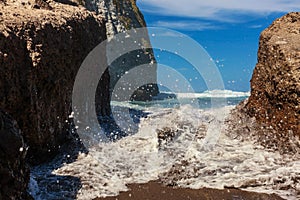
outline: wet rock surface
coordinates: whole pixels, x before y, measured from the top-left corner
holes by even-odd
[[[295,13],[290,13],[274,21],[272,25],[261,33],[258,55],[258,61],[253,74],[251,82],[251,95],[246,106],[246,111],[251,117],[255,117],[258,123],[279,134],[286,135],[290,134],[300,136],[300,12],[293,12]]]
[[[0,4],[1,19],[0,30],[0,107],[11,114],[17,121],[22,131],[23,137],[29,148],[29,158],[35,163],[50,159],[64,142],[73,137],[70,131],[71,128],[69,116],[71,112],[71,102],[73,85],[78,70],[81,64],[89,52],[102,41],[106,39],[106,32],[103,19],[87,11],[83,8],[52,2],[48,3],[53,9],[32,8],[37,3],[28,1],[24,5],[17,2],[8,2],[5,4]],[[103,77],[99,84],[103,93],[98,101],[103,113],[109,113],[109,96],[108,87],[104,87],[109,84],[109,75]]]
[[[26,192],[27,186],[29,179],[29,168],[25,163],[25,159],[27,148],[24,142],[19,129],[18,129],[16,121],[11,118],[8,114],[0,110],[0,138],[1,136],[0,145],[0,199],[6,200],[15,199],[32,199]]]
[[[196,127],[191,124],[187,123],[189,124],[182,123],[176,128],[164,127],[160,129],[157,129],[156,132],[158,141],[158,145],[159,149],[163,149],[168,146],[168,144],[172,143],[173,142],[185,131],[187,131],[193,135],[196,140],[203,139],[207,130],[207,126],[203,124],[200,125]]]
[[[231,115],[227,120],[229,134],[233,139],[246,140],[252,140],[268,149],[278,151],[282,154],[294,154],[299,155],[300,149],[299,136],[300,138],[300,44],[300,12],[290,13],[274,21],[272,25],[261,33],[258,55],[258,62],[255,68],[251,81],[251,96],[246,100],[241,103],[232,111]]]
[[[179,130],[174,130],[168,127],[163,127],[165,128],[156,130],[158,139],[158,145],[160,146],[165,143],[171,142],[174,138],[175,137],[179,134]]]
[[[247,106],[248,100],[246,100],[241,103],[234,109],[231,112],[230,116],[226,119],[227,129],[227,135],[233,139],[237,139],[241,141],[254,141],[254,143],[272,151],[277,151],[283,154],[294,154],[298,155],[300,151],[299,137],[291,132],[281,132],[265,124],[258,122],[255,117],[251,117],[248,113]]]

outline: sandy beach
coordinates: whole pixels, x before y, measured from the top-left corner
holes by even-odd
[[[205,188],[196,190],[192,189],[182,188],[177,188],[165,186],[155,181],[144,184],[135,184],[129,185],[130,190],[126,192],[122,192],[117,196],[114,197],[98,198],[94,200],[157,200],[161,199],[166,200],[281,200],[283,199],[274,194],[271,195],[267,194],[250,192],[244,191],[237,189],[226,189],[222,190]]]

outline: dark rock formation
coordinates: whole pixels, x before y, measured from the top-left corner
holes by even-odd
[[[180,131],[178,130],[172,130],[172,129],[168,127],[163,127],[165,128],[156,130],[157,134],[159,148],[160,146],[161,148],[162,144],[166,144],[174,139],[174,137],[178,135]]]
[[[124,32],[133,28],[141,28],[146,27],[146,23],[142,14],[139,10],[136,4],[136,0],[121,0],[117,1],[113,0],[85,0],[85,5],[89,10],[94,11],[105,18],[108,39],[110,39],[116,34]],[[152,63],[145,70],[141,70],[139,76],[136,76],[135,79],[148,80],[153,80],[152,83],[156,83],[156,71],[157,67],[152,49],[141,49],[140,50],[129,52],[125,55],[121,56],[112,63],[109,70],[111,79],[110,84],[110,91],[121,89],[129,87],[125,84],[118,88],[115,88],[115,85],[124,74],[132,69],[137,66]],[[152,100],[152,96],[156,96],[158,93],[158,86],[155,84],[148,83],[150,84],[141,85],[132,95],[131,100],[144,101]],[[136,39],[136,42],[142,45],[146,43],[148,44],[150,43],[149,38],[146,31],[143,37]],[[129,100],[120,96],[117,100]]]
[[[229,126],[228,130],[228,134],[235,138],[243,140],[256,140],[257,143],[269,149],[276,150],[283,154],[288,153],[296,153],[300,151],[300,145],[299,141],[300,133],[300,13],[291,13],[274,21],[270,27],[263,31],[260,38],[260,42],[258,54],[258,62],[255,68],[251,82],[251,95],[248,100],[244,101],[233,110],[227,122]]]
[[[39,162],[50,158],[70,136],[70,125],[68,117],[71,112],[71,104],[73,84],[78,70],[83,60],[92,49],[101,42],[106,39],[106,30],[102,18],[95,15],[81,8],[51,2],[52,10],[36,9],[32,8],[35,3],[29,3],[23,6],[17,3],[0,4],[0,95],[0,107],[11,114],[17,121],[22,131],[23,137],[29,148],[29,157],[34,159],[34,161]],[[103,99],[98,101],[103,113],[109,113],[108,88],[104,86],[109,84],[109,75],[105,75],[99,83],[103,87],[101,90]]]
[[[8,114],[0,110],[0,158],[0,199],[6,200],[15,199],[31,199],[26,191],[29,178],[29,169],[25,163],[25,158],[27,149],[25,145],[19,129],[16,124],[16,121],[11,118]]]
[[[0,199],[31,199],[27,194],[26,189],[29,178],[29,172],[25,165],[25,156],[28,148],[28,158],[33,163],[39,163],[51,159],[61,147],[71,139],[74,139],[72,119],[68,119],[71,112],[71,105],[73,85],[79,68],[90,51],[109,36],[132,27],[145,27],[145,22],[134,1],[107,1],[105,5],[109,5],[106,14],[98,12],[98,5],[96,10],[99,15],[88,11],[80,5],[88,6],[88,2],[77,0],[59,0],[55,1],[35,0],[18,1],[14,0],[0,1],[0,108],[10,113],[17,121],[22,131],[23,140],[14,126],[12,119],[0,111],[0,132],[1,136],[0,147]],[[117,79],[110,80],[110,75],[121,75],[136,65],[154,61],[152,50],[141,50],[130,55],[136,57],[140,53],[142,62],[135,63],[131,61],[119,71],[121,66],[116,64],[116,68],[106,71],[99,82],[95,96],[96,109],[99,115],[106,116],[111,114],[110,107],[110,93]],[[150,84],[139,90],[138,99],[148,100],[159,92],[157,86]],[[150,76],[156,77],[156,64],[146,73]],[[118,26],[115,32],[106,31],[106,27],[111,26]],[[113,23],[110,19],[121,23]],[[118,18],[111,18],[114,14]],[[25,149],[24,141],[28,145]],[[142,42],[150,42],[146,40]]]
[[[251,95],[247,104],[246,107],[250,116],[254,116],[258,122],[285,135],[292,131],[296,135],[300,136],[300,12],[296,13],[291,13],[274,21],[272,25],[261,33],[258,55],[258,62],[255,68],[251,82]]]

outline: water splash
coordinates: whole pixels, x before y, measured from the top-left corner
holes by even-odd
[[[141,120],[136,134],[121,139],[113,143],[103,143],[96,149],[90,149],[89,154],[80,153],[76,161],[57,168],[52,172],[53,176],[70,176],[79,178],[82,186],[75,194],[77,199],[92,199],[98,197],[112,196],[116,195],[121,191],[127,191],[126,183],[142,183],[159,179],[166,184],[197,189],[204,187],[215,188],[234,187],[257,192],[274,193],[288,199],[299,199],[300,183],[300,155],[281,155],[276,151],[268,150],[252,141],[233,139],[226,131],[226,124],[218,119],[219,114],[228,115],[233,106],[224,107],[211,110],[200,110],[186,105],[179,108],[148,108],[149,115]],[[216,145],[209,149],[202,148],[208,132],[213,132],[215,126],[221,126],[221,133]],[[159,146],[157,135],[157,130],[161,130],[167,127],[176,131],[177,135],[174,139]],[[46,188],[37,181],[40,188]],[[59,191],[66,196],[66,191]]]

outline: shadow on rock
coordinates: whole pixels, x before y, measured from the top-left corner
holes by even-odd
[[[79,153],[88,153],[88,151],[80,141],[79,137],[73,137],[75,138],[60,148],[60,152],[52,161],[35,166],[31,166],[31,175],[29,187],[29,193],[36,199],[61,199],[61,198],[69,200],[76,198],[78,192],[82,186],[81,181],[79,178],[71,176],[62,176],[54,174],[53,171],[61,167],[65,164],[74,162],[76,160]]]

